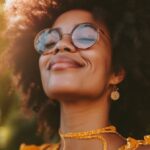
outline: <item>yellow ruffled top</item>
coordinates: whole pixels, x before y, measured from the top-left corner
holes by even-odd
[[[135,150],[141,146],[144,146],[149,145],[150,148],[150,135],[146,135],[148,136],[144,136],[144,140],[137,140],[133,138],[129,137],[128,139],[127,137],[127,141],[126,145],[121,146],[118,150]],[[20,146],[20,150],[59,150],[59,145],[61,144],[44,144],[40,146],[32,145],[27,145],[23,144]]]
[[[40,146],[32,145],[27,145],[23,144],[21,145],[19,150],[59,150],[59,144],[44,144]]]

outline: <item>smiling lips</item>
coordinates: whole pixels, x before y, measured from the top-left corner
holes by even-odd
[[[48,68],[50,70],[62,70],[70,68],[76,68],[83,67],[83,63],[80,62],[74,58],[73,58],[66,56],[60,56],[62,55],[58,56],[60,55],[56,56],[53,58],[52,58]]]

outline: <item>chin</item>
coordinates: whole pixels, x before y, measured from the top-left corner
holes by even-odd
[[[62,86],[60,87],[52,87],[54,88],[51,87],[46,90],[45,91],[46,94],[49,98],[54,99],[58,99],[56,100],[63,99],[69,99],[74,98],[75,95],[77,95],[77,93],[75,89],[75,88],[68,87]]]
[[[74,88],[71,88],[67,89],[66,87],[62,89],[55,88],[47,90],[46,94],[50,99],[59,100],[57,101],[66,100],[71,101],[86,100],[91,100],[96,98],[96,100],[99,96],[97,92],[96,94],[94,91],[94,93],[87,91],[83,90],[83,89],[79,91],[79,87],[78,90]]]

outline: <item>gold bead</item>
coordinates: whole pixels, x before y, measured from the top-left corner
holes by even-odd
[[[111,92],[111,99],[115,101],[119,99],[120,97],[120,93],[118,91],[115,91]]]

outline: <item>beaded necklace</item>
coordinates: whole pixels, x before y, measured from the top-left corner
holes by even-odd
[[[89,131],[79,132],[61,133],[63,132],[59,131],[59,134],[62,140],[64,145],[63,150],[65,150],[66,145],[65,144],[65,138],[80,139],[97,139],[101,141],[103,145],[103,150],[107,150],[107,146],[108,148],[106,140],[101,134],[106,133],[116,133],[120,136],[116,130],[116,127],[112,126],[109,126],[107,127],[102,128]]]

